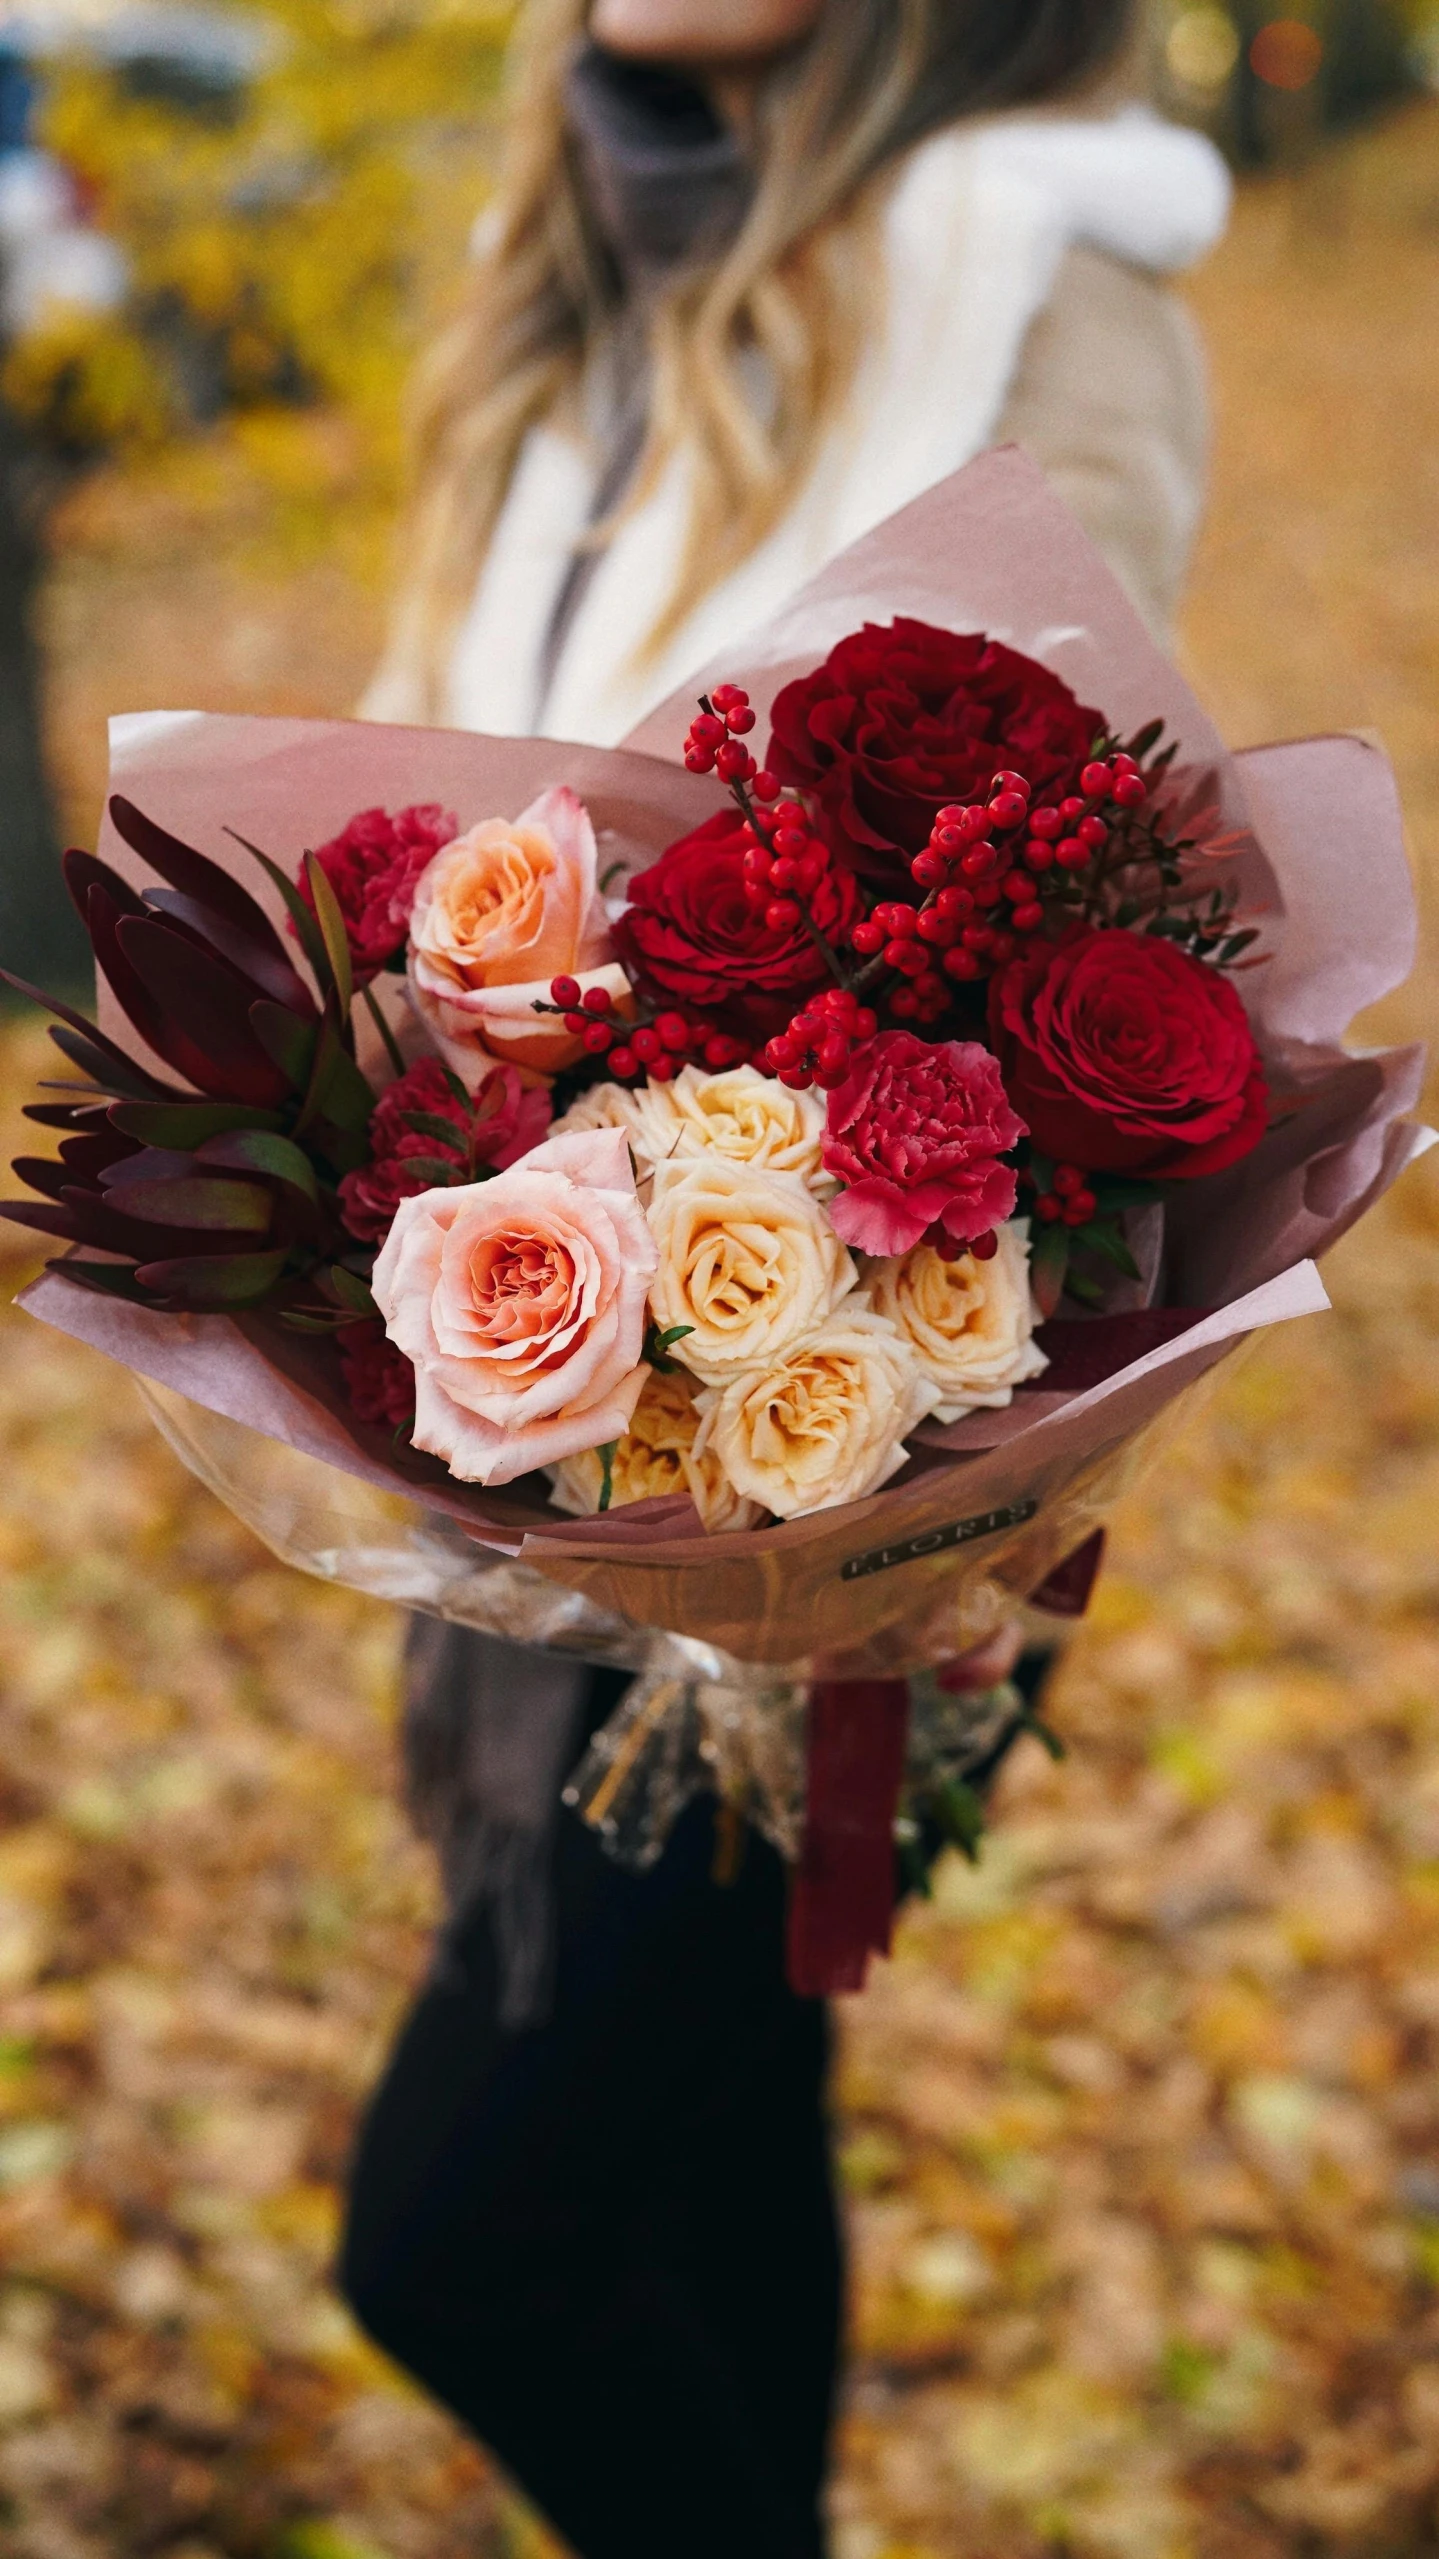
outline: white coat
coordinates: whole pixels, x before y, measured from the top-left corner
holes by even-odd
[[[684,528],[690,457],[676,454],[648,502],[624,519],[583,594],[543,702],[539,667],[550,614],[573,549],[590,519],[597,461],[578,430],[543,422],[529,433],[451,660],[444,715],[454,726],[614,745],[694,669],[772,611],[834,554],[990,444],[1017,439],[1043,464],[1151,622],[1161,629],[1173,608],[1201,506],[1206,440],[1204,376],[1188,315],[1159,282],[1198,260],[1223,233],[1230,197],[1224,162],[1206,139],[1134,107],[1085,120],[1034,114],[948,128],[915,147],[899,168],[882,213],[883,300],[848,398],[783,522],[702,597],[657,657],[644,659],[643,641],[672,580]],[[392,661],[379,673],[364,708],[379,719],[415,717],[413,670]]]

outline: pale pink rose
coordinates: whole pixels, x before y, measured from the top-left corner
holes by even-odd
[[[621,1129],[597,1129],[545,1141],[512,1167],[481,1184],[431,1190],[401,1201],[374,1267],[372,1287],[390,1338],[413,1364],[417,1378],[414,1446],[439,1456],[458,1479],[496,1485],[624,1435],[649,1370],[642,1358],[648,1289],[658,1257],[636,1195],[628,1147]]]
[[[597,885],[595,834],[586,808],[570,788],[558,785],[541,795],[517,820],[484,820],[441,850],[427,865],[416,886],[410,920],[408,978],[413,999],[447,1064],[474,1090],[496,1057],[550,1076],[582,1054],[582,1044],[555,1015],[535,1013],[556,975],[571,975],[581,987],[604,986],[619,1005],[628,995],[628,980],[612,957],[605,906]]]

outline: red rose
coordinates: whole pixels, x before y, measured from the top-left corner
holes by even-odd
[[[1188,1179],[1216,1171],[1242,1157],[1258,1142],[1266,1127],[1266,1084],[1250,1025],[1235,988],[1220,972],[1161,937],[1108,928],[1081,930],[1062,943],[1029,948],[990,981],[990,1028],[1012,1098],[1027,1120],[1036,1146],[1055,1158],[1090,1169],[1157,1179]]]
[[[776,930],[767,925],[765,907],[751,907],[744,894],[743,855],[752,842],[736,814],[723,810],[667,849],[657,862],[628,883],[629,904],[613,931],[622,960],[651,985],[694,1006],[736,1011],[755,1035],[774,1026],[777,1010],[787,1018],[793,1006],[777,1007],[763,999],[802,992],[827,978],[825,963],[800,922]],[[842,942],[861,910],[856,884],[846,873],[828,872],[808,900],[815,924],[830,942]]]
[[[548,1090],[523,1085],[514,1066],[497,1066],[484,1079],[472,1101],[461,1101],[438,1059],[421,1059],[387,1089],[372,1116],[369,1133],[371,1162],[344,1176],[339,1186],[341,1214],[348,1231],[361,1242],[382,1242],[401,1200],[437,1186],[433,1171],[414,1171],[412,1158],[453,1164],[455,1180],[471,1180],[479,1169],[503,1170],[541,1141],[551,1117]],[[451,1141],[410,1126],[410,1115],[421,1114],[450,1122],[455,1132]]]
[[[337,1337],[346,1395],[359,1421],[386,1426],[393,1430],[412,1420],[415,1412],[415,1371],[410,1361],[389,1339],[380,1323],[363,1322],[344,1326]]]
[[[355,816],[339,836],[316,849],[315,858],[333,888],[344,920],[356,983],[366,984],[405,943],[417,881],[435,854],[454,839],[458,831],[455,816],[433,803],[405,808],[392,817],[380,807]],[[303,870],[299,883],[301,894],[313,905]]]
[[[978,1043],[954,1040],[930,1044],[905,1030],[883,1032],[859,1052],[847,1081],[830,1093],[821,1161],[846,1186],[830,1205],[831,1223],[845,1241],[872,1255],[905,1253],[936,1222],[956,1244],[981,1235],[1010,1217],[1016,1201],[1016,1172],[998,1159],[1025,1134],[1024,1123],[1009,1106],[996,1059]]]
[[[1037,798],[1056,799],[1071,791],[1105,724],[1101,713],[1079,704],[1068,687],[1040,663],[980,634],[958,635],[903,617],[886,626],[870,624],[839,642],[819,670],[784,687],[774,701],[767,765],[780,779],[818,795],[831,844],[861,870],[884,875],[924,848],[939,806],[984,799],[996,768],[1012,769],[1027,778]]]

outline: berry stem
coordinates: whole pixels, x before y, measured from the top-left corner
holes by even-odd
[[[836,952],[814,922],[804,896],[795,889],[791,893],[806,932],[836,985],[848,991],[851,983]],[[766,821],[761,819],[746,782],[735,778],[725,786],[760,844],[768,851],[773,852],[771,835],[765,831]],[[702,710],[715,717],[713,701],[706,695],[700,697]]]

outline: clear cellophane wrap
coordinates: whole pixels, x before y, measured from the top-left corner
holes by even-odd
[[[1224,1358],[1259,1330],[1327,1303],[1314,1261],[1430,1140],[1414,1120],[1423,1052],[1345,1050],[1349,1023],[1409,971],[1415,910],[1391,769],[1372,739],[1343,734],[1231,754],[1036,468],[1014,451],[985,456],[847,549],[782,612],[655,713],[621,750],[360,724],[155,713],[113,723],[112,779],[155,820],[243,875],[279,920],[279,903],[234,844],[239,834],[290,865],[366,806],[441,801],[467,826],[567,781],[591,808],[605,865],[639,868],[716,807],[716,785],[677,762],[697,691],[723,676],[746,685],[763,722],[775,691],[863,622],[907,614],[956,630],[982,630],[1046,662],[1126,736],[1159,716],[1178,745],[1168,796],[1224,854],[1265,961],[1237,977],[1267,1062],[1276,1116],[1261,1146],[1225,1174],[1171,1187],[1146,1289],[1119,1293],[1105,1316],[1050,1326],[1051,1368],[1004,1409],[918,1430],[904,1474],[860,1502],[744,1534],[706,1535],[687,1500],[645,1501],[593,1519],[559,1517],[533,1477],[496,1491],[460,1484],[347,1412],[332,1351],[259,1318],[161,1316],[43,1277],[25,1295],[30,1310],[137,1371],[160,1428],[190,1466],[280,1555],[304,1569],[476,1628],[642,1674],[579,1784],[586,1809],[619,1849],[646,1856],[699,1772],[749,1801],[777,1843],[792,1850],[803,1805],[803,1692],[810,1681],[892,1680],[948,1662],[995,1632],[1102,1523],[1155,1439]],[[918,1716],[911,1751],[978,1746],[993,1699],[934,1704]],[[145,871],[107,822],[100,850],[139,883]],[[404,1047],[419,1047],[396,980],[382,980]],[[101,987],[101,1020],[152,1065]],[[361,1062],[381,1082],[384,1054],[372,1039]]]

